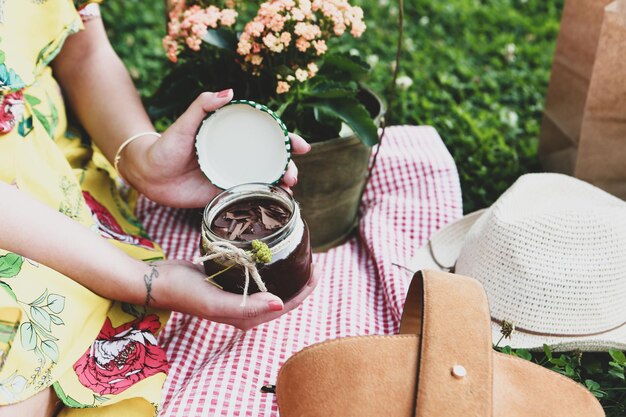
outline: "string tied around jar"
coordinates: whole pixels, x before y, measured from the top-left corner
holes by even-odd
[[[208,239],[204,231],[202,233],[202,245],[206,252],[206,255],[194,259],[194,263],[201,264],[206,261],[214,260],[223,264],[231,264],[220,271],[206,278],[209,283],[218,286],[212,279],[214,277],[230,269],[236,265],[240,266],[244,269],[245,280],[242,303],[239,306],[245,307],[249,289],[250,276],[262,293],[268,291],[257,269],[257,264],[262,264],[271,262],[272,258],[272,251],[266,244],[257,240],[252,241],[252,250],[248,251],[239,248],[228,242],[213,242]]]

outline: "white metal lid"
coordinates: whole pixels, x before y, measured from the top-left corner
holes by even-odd
[[[271,184],[278,183],[286,171],[291,155],[291,146],[288,131],[285,125],[275,113],[265,106],[248,100],[236,100],[217,110],[204,120],[196,136],[196,151],[201,170],[214,185],[224,190],[243,183],[259,182]]]

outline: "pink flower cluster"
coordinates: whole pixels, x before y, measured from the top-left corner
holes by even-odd
[[[270,0],[261,4],[256,17],[246,25],[240,37],[237,52],[244,57],[245,65],[251,67],[252,73],[258,73],[268,59],[275,61],[278,55],[290,56],[287,65],[294,74],[276,74],[277,82],[276,93],[281,94],[288,92],[295,81],[303,82],[315,75],[318,69],[315,61],[328,50],[327,42],[331,37],[343,35],[349,28],[351,36],[360,37],[366,29],[363,19],[363,12],[361,8],[352,6],[345,0]]]
[[[199,51],[203,37],[209,28],[230,27],[234,25],[238,14],[235,10],[227,8],[221,9],[212,5],[205,8],[198,5],[193,5],[187,8],[184,0],[174,0],[169,14],[168,33],[163,40],[163,46],[167,53],[167,57],[173,62],[177,62],[179,53],[183,50],[185,45],[190,49],[194,51]]]

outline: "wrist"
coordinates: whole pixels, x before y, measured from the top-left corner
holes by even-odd
[[[128,144],[125,148],[118,152],[119,156],[117,167],[118,174],[131,186],[141,192],[149,180],[151,172],[149,168],[149,157],[150,149],[159,138],[152,134],[147,134],[139,137]]]
[[[135,295],[133,296],[134,304],[145,309],[150,308],[165,309],[169,309],[167,293],[169,293],[169,289],[162,261],[151,262],[137,261],[137,265],[133,270],[132,274],[134,282],[137,284],[132,287],[137,289]]]

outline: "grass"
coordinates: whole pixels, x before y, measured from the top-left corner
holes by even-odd
[[[510,0],[450,0],[443,2],[407,0],[404,48],[400,74],[414,81],[410,88],[400,92],[389,113],[392,122],[399,123],[432,125],[437,129],[457,162],[464,192],[464,210],[468,212],[489,205],[522,174],[540,169],[536,157],[537,141],[561,9],[562,1]],[[397,13],[394,3],[387,0],[363,1],[371,20],[369,31],[359,46],[364,56],[379,57],[374,73],[374,85],[379,90],[388,91],[389,64],[393,58],[391,47],[395,32],[393,18]]]
[[[563,0],[449,0],[442,2],[423,0],[406,0],[405,36],[400,74],[407,88],[400,90],[387,115],[390,124],[422,124],[435,126],[457,162],[462,184],[465,212],[488,206],[522,174],[539,170],[536,154],[545,94],[547,88]],[[157,86],[164,72],[166,61],[159,42],[165,31],[163,0],[110,0],[102,7],[109,35],[115,48],[126,63],[142,95],[148,97]],[[531,360],[565,375],[583,384],[600,399],[609,417],[624,416],[626,408],[625,356],[620,352],[585,354],[578,352],[554,356],[550,351],[536,354],[504,348],[506,352]],[[359,53],[374,65],[370,85],[385,97],[389,92],[390,71],[395,52],[397,3],[390,0],[352,0],[364,8],[369,29],[361,40],[344,43],[341,48]]]

